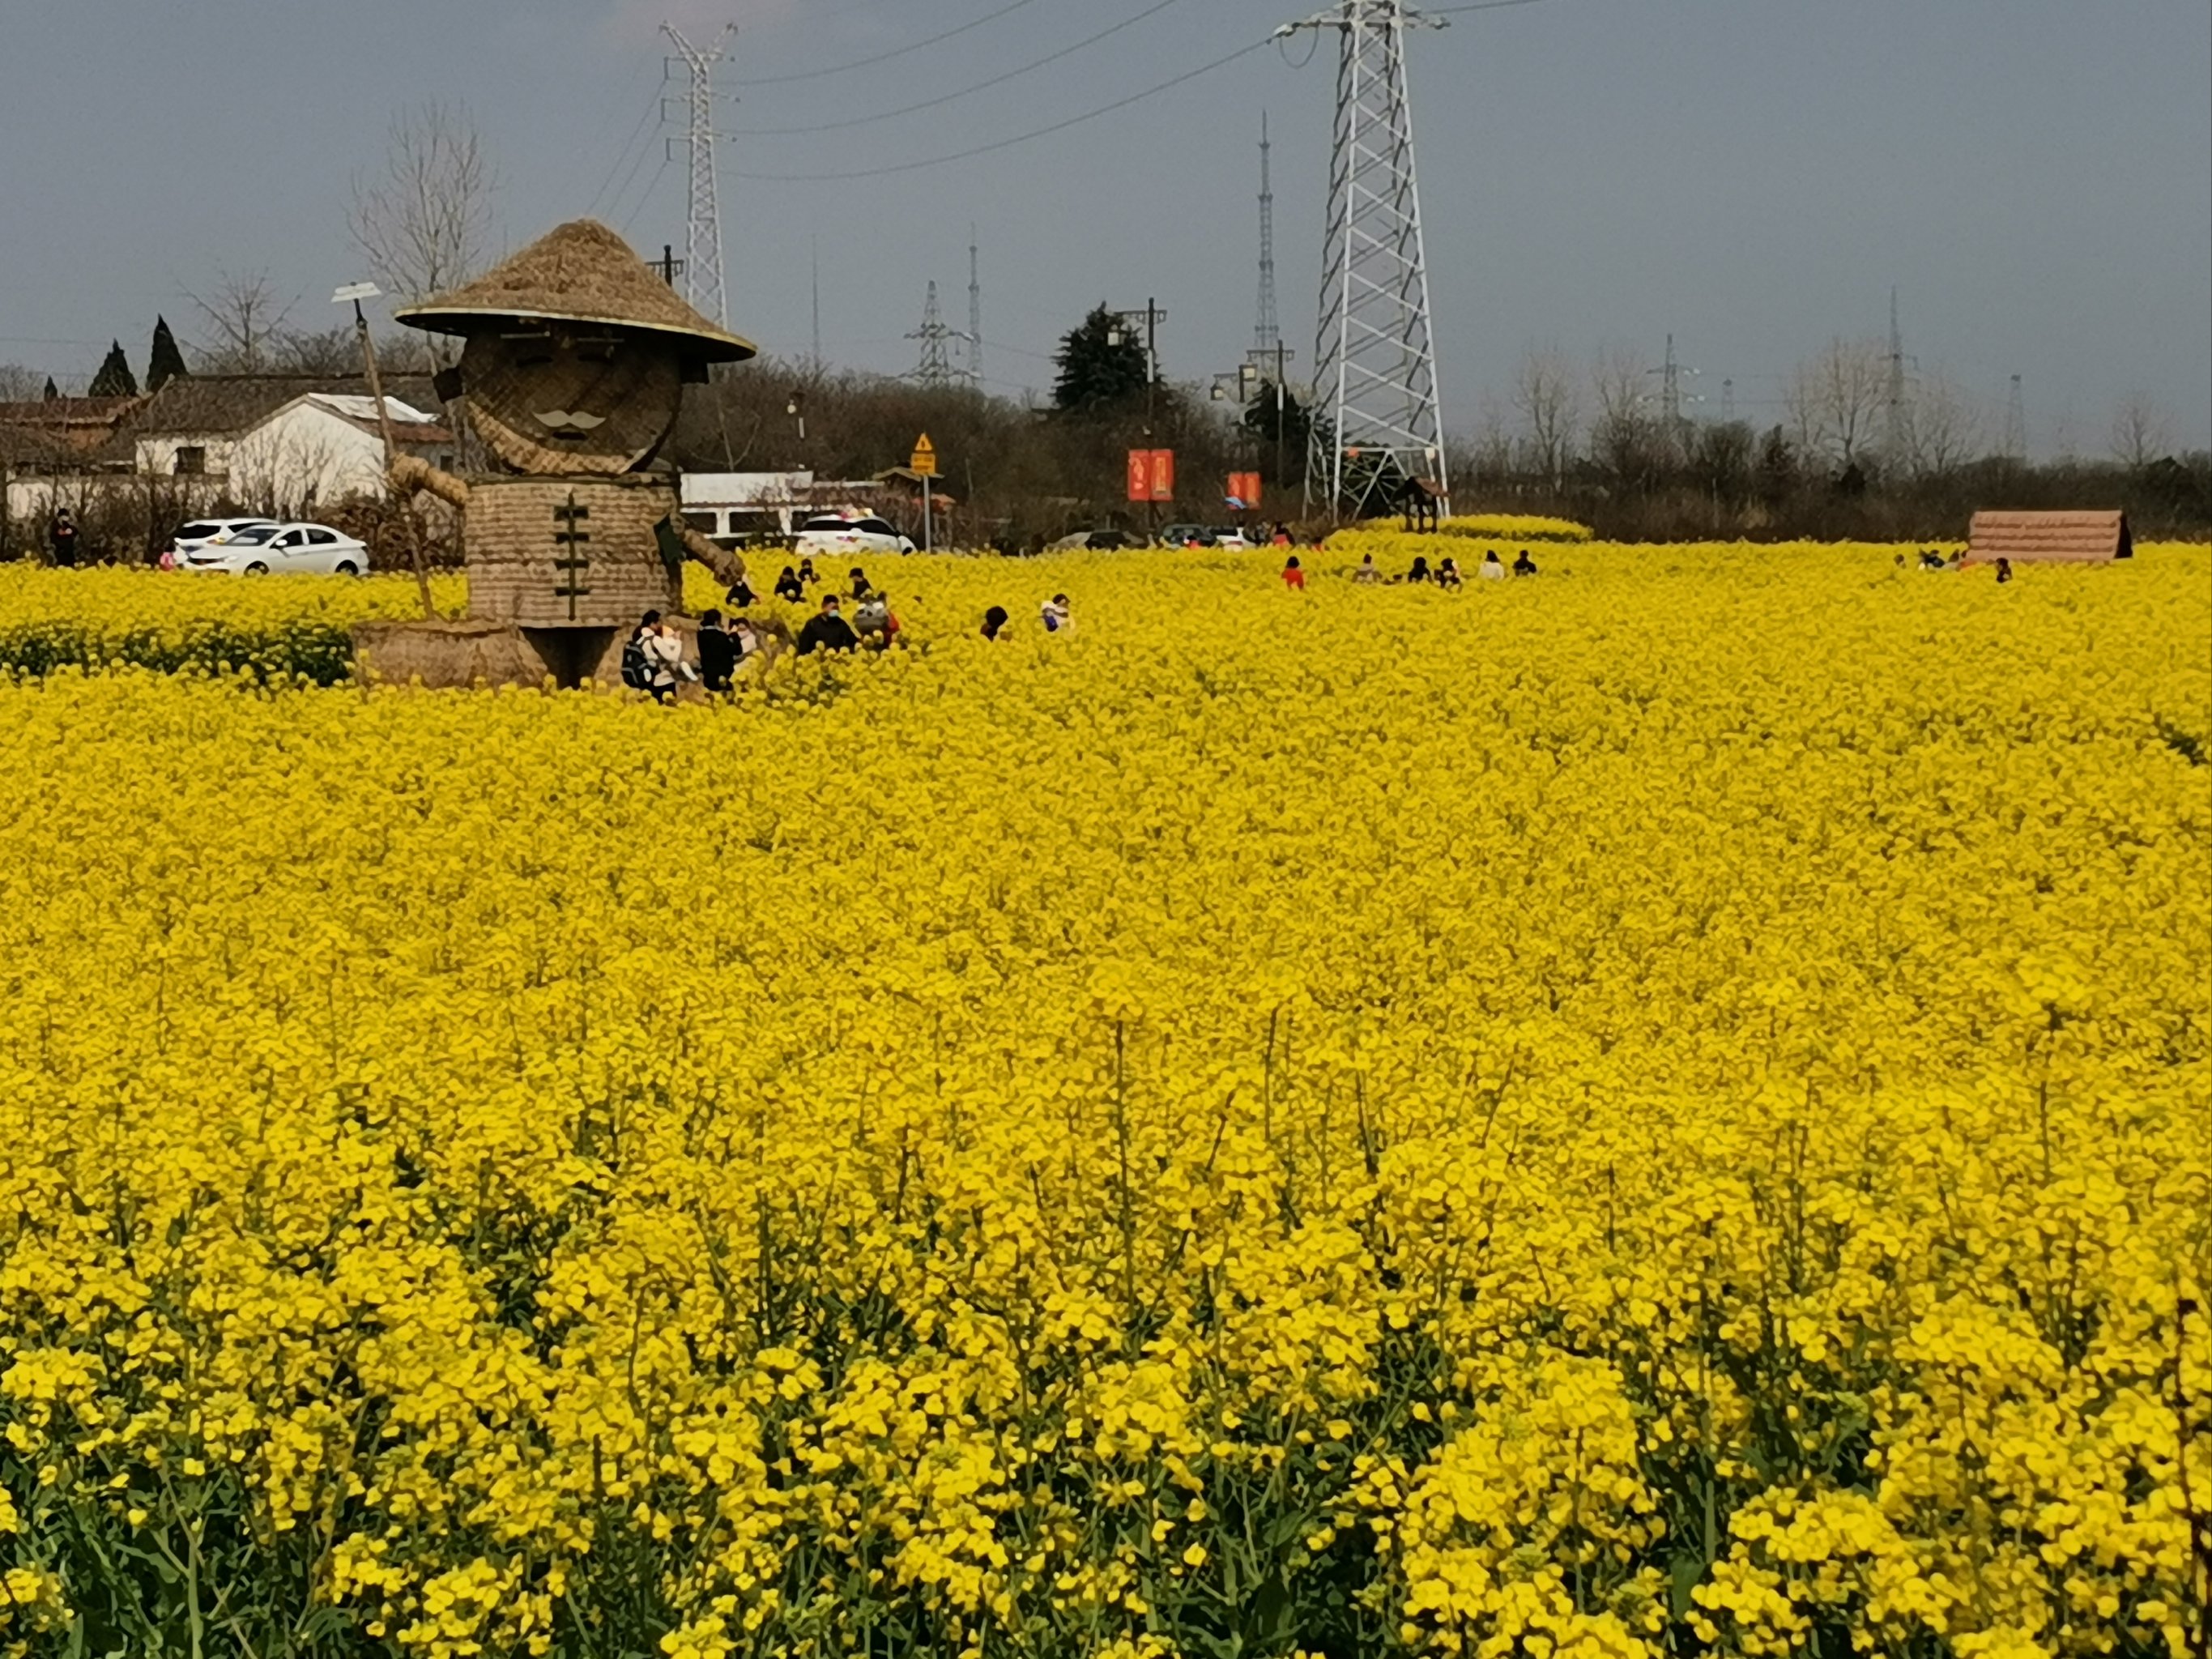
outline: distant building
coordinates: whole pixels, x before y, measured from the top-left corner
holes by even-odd
[[[59,500],[83,507],[118,490],[146,495],[154,480],[174,480],[160,493],[178,512],[207,512],[219,507],[305,518],[350,495],[381,493],[385,457],[374,404],[361,377],[243,374],[179,376],[150,396],[135,399],[63,399],[80,405],[126,404],[118,412],[86,410],[68,425],[20,428],[40,440],[36,453],[10,458],[4,414],[0,414],[0,471],[6,473],[5,512],[10,520],[42,520]],[[437,404],[427,376],[399,376],[386,383],[386,404],[401,449],[450,468],[454,441],[440,416],[424,411]],[[0,405],[32,412],[42,405]]]

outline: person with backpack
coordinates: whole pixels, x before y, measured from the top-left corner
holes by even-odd
[[[1041,607],[1041,622],[1046,632],[1052,634],[1072,633],[1073,626],[1068,595],[1058,592]]]
[[[673,701],[677,692],[679,675],[684,672],[681,642],[672,629],[665,624],[658,610],[647,611],[625,646],[622,661],[622,680],[627,687],[645,692],[663,703]]]
[[[871,588],[859,592],[853,618],[853,627],[862,645],[870,650],[883,650],[890,642],[890,617],[886,596]],[[856,580],[856,590],[866,586],[865,578]]]

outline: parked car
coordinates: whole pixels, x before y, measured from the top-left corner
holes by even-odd
[[[181,558],[179,568],[254,575],[278,573],[306,573],[359,575],[370,569],[368,550],[363,543],[325,526],[304,523],[264,523],[238,529],[220,544],[210,543]]]
[[[1206,526],[1195,524],[1172,524],[1160,530],[1158,539],[1161,544],[1169,547],[1182,547],[1194,544],[1204,548],[1216,545],[1216,532]]]
[[[1139,544],[1140,539],[1124,531],[1108,528],[1074,532],[1048,542],[1042,550],[1048,552],[1082,550],[1117,550]]]
[[[276,521],[263,516],[196,520],[179,526],[173,537],[170,551],[174,560],[181,564],[189,554],[201,550],[210,544],[222,545],[238,532],[250,528],[275,525]]]
[[[1214,545],[1227,549],[1248,549],[1260,545],[1241,527],[1236,526],[1215,527],[1211,532]]]
[[[916,551],[915,544],[884,520],[874,517],[849,518],[836,514],[814,516],[805,522],[796,539],[792,551],[800,557],[870,554],[909,554]]]

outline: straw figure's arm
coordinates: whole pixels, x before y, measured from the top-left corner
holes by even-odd
[[[395,494],[404,500],[424,489],[457,507],[466,507],[470,495],[469,486],[464,479],[438,468],[416,455],[399,454],[392,459],[387,469],[386,478]]]
[[[743,558],[734,552],[720,548],[699,532],[686,524],[680,528],[680,538],[686,554],[710,569],[726,586],[733,586],[746,574]]]

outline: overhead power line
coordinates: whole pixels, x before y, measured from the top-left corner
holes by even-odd
[[[1165,10],[1180,0],[1156,0],[1155,3],[1105,29],[1035,60],[962,88],[903,106],[828,122],[767,129],[739,129],[732,135],[738,137],[798,136],[868,125],[931,109],[1000,85],[1087,49]]]
[[[731,83],[736,85],[771,85],[818,79],[872,66],[970,32],[1030,3],[1033,0],[1011,0],[1008,3],[969,22],[874,56],[830,67],[787,75],[738,78]]]
[[[1001,150],[1064,131],[1120,110],[1226,66],[1272,44],[1272,33],[1206,64],[1115,100],[1042,127],[988,143],[945,155],[877,167],[807,173],[773,173],[738,172],[732,175],[760,182],[817,182],[855,179],[899,173],[949,163]]]

